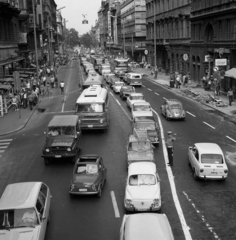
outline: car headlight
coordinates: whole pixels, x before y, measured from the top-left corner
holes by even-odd
[[[70,186],[70,189],[73,190],[75,188],[75,184],[72,183]]]
[[[97,191],[98,187],[98,185],[97,184],[93,184],[91,188],[95,191]]]
[[[67,148],[67,151],[70,152],[71,150],[71,148]]]
[[[45,150],[46,152],[50,152],[50,151],[47,147]]]
[[[104,119],[100,119],[100,123],[103,123]]]
[[[127,199],[125,200],[126,204],[132,204],[132,200],[131,199]]]
[[[154,199],[153,202],[154,205],[159,205],[159,199]]]

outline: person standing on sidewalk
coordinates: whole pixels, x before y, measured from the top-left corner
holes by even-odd
[[[227,93],[227,96],[229,100],[229,105],[230,107],[233,101],[233,93],[232,89],[229,89]]]
[[[64,93],[64,91],[65,83],[63,81],[63,79],[60,83],[61,95],[65,94]]]
[[[31,93],[28,97],[28,99],[30,110],[34,109],[33,108],[34,102],[34,95],[32,94]]]
[[[24,90],[23,95],[23,107],[24,109],[27,108],[27,104],[28,100],[27,91]]]
[[[12,99],[12,104],[14,108],[15,112],[16,111],[20,110],[18,108],[17,97],[15,93]]]
[[[54,84],[55,80],[54,75],[52,73],[50,80],[51,84],[51,88],[54,88]]]
[[[169,162],[168,164],[169,166],[173,166],[173,154],[174,146],[174,142],[176,139],[176,135],[175,133],[173,137],[172,134],[172,132],[170,131],[169,130],[167,134],[169,135],[167,137],[166,144],[168,155]]]

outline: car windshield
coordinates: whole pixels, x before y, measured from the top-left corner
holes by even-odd
[[[53,127],[49,127],[48,130],[48,136],[53,136],[68,135],[73,135],[74,137],[75,133],[75,126],[61,126],[63,127],[59,126],[51,126]]]
[[[122,83],[119,82],[117,82],[116,81],[115,86],[123,86],[125,84],[121,82]]]
[[[148,174],[139,174],[137,175],[131,175],[129,178],[129,184],[130,186],[147,185],[154,185],[156,184],[156,180],[154,175]]]
[[[122,91],[129,92],[134,92],[134,91],[133,87],[129,86],[125,87],[124,88],[123,86]]]
[[[131,96],[131,100],[143,100],[143,96]]]
[[[182,109],[182,106],[179,104],[171,104],[170,107],[172,109]]]
[[[92,164],[89,163],[85,164],[80,164],[77,166],[76,173],[79,174],[97,174],[98,172],[98,166],[96,164]]]
[[[149,150],[151,149],[151,145],[150,142],[146,141],[138,141],[140,142],[136,141],[138,142],[131,142],[129,145],[128,150],[131,151],[144,151]]]
[[[1,224],[0,225],[0,229],[12,228],[19,227],[33,227],[39,224],[38,218],[36,212],[34,208],[25,208],[25,209],[5,210],[1,210],[0,213],[0,220]]]
[[[155,123],[153,122],[136,122],[135,124],[135,128],[141,130],[155,130]]]
[[[134,105],[133,107],[133,111],[151,111],[151,110],[150,106],[146,105]]]
[[[93,103],[91,104],[78,104],[77,108],[77,112],[86,113],[102,113],[104,111],[102,102],[101,104],[97,103]]]
[[[202,163],[213,164],[223,164],[223,156],[220,154],[202,154],[201,157],[201,161]]]

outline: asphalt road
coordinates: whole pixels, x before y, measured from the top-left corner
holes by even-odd
[[[41,100],[40,107],[45,108],[45,113],[35,112],[25,129],[19,132],[0,139],[13,139],[0,159],[0,172],[1,176],[0,189],[1,194],[7,184],[15,182],[30,181],[44,181],[50,188],[52,193],[51,222],[47,229],[46,240],[72,240],[76,239],[91,240],[118,240],[120,227],[124,211],[123,203],[125,188],[125,182],[127,174],[126,153],[126,144],[131,131],[130,112],[125,103],[109,89],[110,93],[110,112],[111,124],[109,130],[105,133],[98,131],[83,132],[82,141],[82,154],[93,153],[101,155],[108,170],[107,181],[101,199],[91,196],[70,198],[68,192],[73,166],[70,162],[63,160],[45,167],[41,154],[45,138],[44,132],[48,123],[55,114],[73,114],[75,102],[79,95],[78,85],[82,75],[77,62],[72,62],[70,66],[63,66],[59,74],[59,81],[63,79],[66,84],[66,95],[62,96],[59,89],[53,90],[53,98]],[[172,170],[178,198],[191,236],[193,240],[216,239],[229,240],[236,239],[235,202],[236,171],[234,162],[227,161],[229,169],[229,175],[227,181],[195,181],[187,161],[187,148],[196,142],[216,142],[221,146],[226,156],[235,152],[235,143],[227,137],[236,138],[235,125],[227,121],[217,113],[204,106],[178,95],[145,79],[142,87],[135,90],[142,93],[155,111],[160,114],[160,107],[165,98],[176,98],[181,100],[188,114],[185,121],[167,121],[160,115],[164,133],[170,130],[177,133],[177,141],[175,142],[174,163]],[[159,175],[161,179],[162,213],[166,214],[169,220],[176,240],[181,240],[185,238],[180,219],[182,216],[178,214],[173,197],[162,148],[162,143],[155,151],[155,157]],[[116,218],[111,195],[112,190],[115,195],[120,217]]]

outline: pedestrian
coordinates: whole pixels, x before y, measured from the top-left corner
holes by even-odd
[[[170,132],[169,130],[168,133],[166,134],[168,134],[166,142],[166,144],[168,155],[169,162],[168,163],[169,166],[173,166],[173,154],[174,146],[174,142],[176,139],[176,135],[175,133],[173,137],[171,130]]]
[[[23,107],[24,109],[27,108],[28,97],[27,94],[26,90],[24,90],[23,97]]]
[[[33,108],[34,102],[34,95],[32,94],[31,93],[28,97],[28,99],[30,110],[34,109]]]
[[[154,69],[154,75],[155,73],[154,78],[157,79],[158,71],[158,67],[156,65]]]
[[[29,89],[30,89],[30,82],[28,81],[26,81],[26,88]]]
[[[45,92],[45,87],[43,83],[40,85],[40,93],[44,98]]]
[[[55,78],[55,88],[58,88],[58,79],[56,75]]]
[[[51,85],[48,81],[47,85],[46,89],[47,88],[45,93],[47,93],[48,94],[48,98],[51,98],[52,94],[52,90]]]
[[[45,74],[42,78],[44,87],[46,86],[46,77]]]
[[[231,88],[230,88],[227,93],[227,96],[229,100],[229,106],[231,106],[231,104],[233,101],[233,92]]]
[[[50,72],[51,72],[49,67],[48,66],[46,70],[47,74],[48,78],[50,76]]]
[[[177,75],[176,80],[176,88],[180,88],[180,86],[181,84],[179,75]]]
[[[18,105],[17,101],[17,97],[15,93],[12,99],[12,106],[13,106],[15,111],[18,111],[19,110],[17,105]]]
[[[217,80],[216,84],[216,88],[215,93],[217,96],[220,96],[220,84]]]
[[[63,79],[60,83],[61,95],[65,94],[64,93],[64,91],[65,83],[63,81]]]
[[[53,75],[52,74],[50,79],[51,87],[52,88],[54,88],[54,85],[55,79]]]

